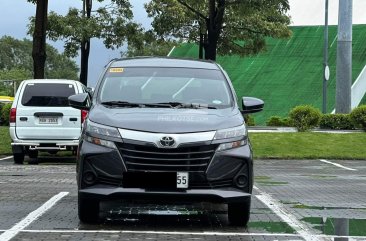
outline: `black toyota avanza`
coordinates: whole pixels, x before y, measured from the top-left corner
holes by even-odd
[[[227,74],[219,65],[213,62],[182,59],[149,57],[112,60],[107,66],[93,93],[76,95],[69,97],[69,102],[72,107],[90,111],[85,122],[79,144],[77,166],[78,196],[78,207],[79,217],[82,222],[94,222],[98,220],[100,201],[113,199],[178,202],[213,202],[226,203],[228,207],[228,218],[232,225],[246,225],[249,219],[253,178],[253,164],[251,147],[243,114],[253,113],[263,110],[264,102],[256,98],[242,97],[242,111],[237,104],[237,97]]]

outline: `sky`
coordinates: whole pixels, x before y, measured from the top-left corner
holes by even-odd
[[[25,0],[0,0],[0,7],[1,11],[0,20],[0,37],[6,35],[20,39],[25,38],[31,38],[27,33],[28,17],[35,15],[35,6],[29,3]],[[293,20],[291,25],[296,26],[319,25],[324,25],[324,12],[325,0],[289,0],[290,8],[289,14]],[[116,57],[120,57],[120,50],[110,50],[106,49],[101,41],[96,39],[92,39],[91,44],[91,51],[89,59],[89,69],[88,86],[94,86],[105,65],[112,59]],[[66,14],[69,7],[73,7],[82,8],[82,0],[49,0],[49,11],[55,11],[60,14]],[[143,7],[143,3],[147,0],[129,0],[133,6],[134,17],[136,21],[140,23],[146,28],[150,28],[151,19],[148,19],[147,15]],[[366,24],[366,0],[353,0],[353,24]],[[338,4],[339,0],[329,0],[329,25],[337,25],[338,21]],[[61,41],[55,42],[48,41],[48,43],[63,51],[63,44]],[[76,57],[76,62],[79,63],[80,59]],[[95,2],[93,8],[99,6]]]

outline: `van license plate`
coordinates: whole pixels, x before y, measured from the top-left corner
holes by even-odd
[[[39,119],[39,123],[42,124],[58,124],[58,118],[56,117],[40,117]]]
[[[177,172],[177,188],[180,189],[188,188],[189,178],[188,172]]]

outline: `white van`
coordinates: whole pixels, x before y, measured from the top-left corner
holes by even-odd
[[[34,160],[38,157],[38,151],[47,151],[51,153],[56,153],[61,150],[65,150],[76,151],[81,131],[81,126],[87,115],[87,111],[82,111],[69,107],[68,102],[68,97],[75,94],[87,92],[87,88],[79,82],[72,80],[50,79],[44,79],[40,80],[26,80],[21,83],[17,91],[10,113],[10,134],[12,141],[12,148],[15,164],[23,164],[25,153]]]

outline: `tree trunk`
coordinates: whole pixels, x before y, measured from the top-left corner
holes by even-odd
[[[80,74],[80,82],[86,86],[87,86],[88,74],[88,64],[90,49],[90,38],[84,37],[81,43],[81,55]],[[85,17],[85,10],[86,12],[87,18],[90,18],[91,14],[92,4],[92,0],[83,0],[83,13]]]
[[[90,50],[90,40],[83,40],[81,44],[81,54],[80,73],[80,82],[86,86],[87,86],[88,72],[88,62]]]
[[[203,59],[203,54],[204,40],[204,36],[201,32],[200,34],[200,38],[199,47],[199,59]]]
[[[210,60],[216,61],[217,51],[218,42],[222,27],[225,8],[225,0],[213,0],[209,0],[209,17],[206,23],[207,25],[207,30],[208,32],[207,37],[207,41],[206,41],[204,46],[205,52],[205,59]],[[217,5],[216,6],[216,1],[217,1]]]
[[[46,34],[47,20],[48,4],[48,0],[37,0],[36,13],[35,23],[35,27],[33,35],[33,44],[32,55],[33,61],[34,79],[44,79],[45,70],[46,54]]]
[[[208,39],[208,40],[206,44],[205,45],[205,59],[207,60],[211,60],[216,61],[217,50],[217,46],[218,38],[214,36],[217,34],[213,33],[209,33],[211,32],[209,30]]]

